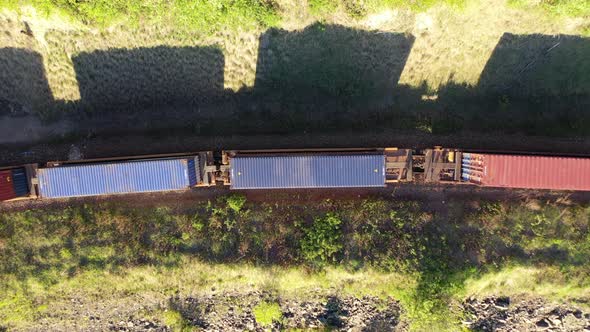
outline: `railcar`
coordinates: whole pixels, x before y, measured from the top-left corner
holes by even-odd
[[[203,187],[215,184],[215,179],[211,177],[216,169],[213,163],[212,152],[200,152],[188,154],[156,155],[98,159],[75,161],[55,161],[49,162],[40,167],[36,165],[28,165],[22,168],[14,168],[8,171],[14,172],[23,169],[26,179],[27,197],[44,199],[80,197],[134,193],[157,192],[189,189],[195,187]],[[19,198],[4,185],[0,187],[4,195],[0,196],[1,200],[11,200]]]
[[[461,154],[458,150],[440,148],[421,150],[390,148],[379,148],[377,149],[342,149],[334,150],[326,149],[304,150],[266,150],[224,151],[220,171],[222,182],[232,189],[277,189],[300,188],[322,188],[383,187],[390,183],[403,182],[449,182],[460,181],[460,162],[455,158]]]
[[[36,164],[0,169],[0,200],[8,200],[28,198],[60,198],[180,190],[198,187],[227,186],[232,190],[284,189],[307,188],[361,188],[381,187],[400,182],[457,184],[490,187],[590,191],[590,158],[539,155],[484,153],[438,147],[422,150],[393,148],[276,150],[233,150],[217,152],[212,151],[169,155],[159,155],[58,162],[49,162],[40,167]]]

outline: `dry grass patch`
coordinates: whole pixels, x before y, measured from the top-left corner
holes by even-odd
[[[465,288],[459,297],[466,297],[473,296],[477,297],[498,296],[534,296],[541,297],[560,302],[573,302],[590,310],[588,303],[590,299],[590,280],[584,276],[585,271],[573,269],[560,270],[559,268],[548,266],[530,267],[532,266],[511,266],[487,273],[481,276],[469,278],[465,281]]]

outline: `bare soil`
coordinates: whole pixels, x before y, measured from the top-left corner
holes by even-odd
[[[205,294],[177,295],[168,298],[162,295],[154,297],[133,296],[107,301],[94,301],[84,298],[73,298],[68,302],[64,302],[32,325],[27,331],[43,330],[48,331],[82,330],[87,331],[171,331],[175,328],[153,318],[154,312],[169,311],[178,312],[185,325],[204,331],[280,331],[289,328],[310,329],[327,328],[338,331],[402,331],[407,329],[406,323],[400,322],[401,309],[399,303],[391,299],[385,300],[368,296],[360,298],[311,291],[306,297],[296,299],[282,298],[268,291],[232,292],[210,292]],[[268,325],[257,321],[253,309],[263,301],[280,304],[280,317],[274,322]]]
[[[558,202],[562,204],[581,204],[590,202],[590,192],[573,192],[538,190],[486,188],[467,185],[399,183],[382,188],[326,189],[256,190],[231,191],[226,187],[196,188],[191,190],[156,193],[132,194],[60,199],[26,199],[0,203],[0,211],[16,211],[43,208],[56,208],[70,206],[74,204],[97,203],[112,203],[138,207],[145,207],[164,206],[181,211],[191,207],[195,204],[204,204],[208,201],[236,192],[245,195],[248,200],[253,202],[282,203],[315,204],[319,201],[327,199],[342,200],[355,200],[373,197],[398,200],[415,200],[422,201],[428,209],[435,211],[445,211],[445,203],[453,199],[513,201],[521,201],[526,204],[530,202],[539,201]]]

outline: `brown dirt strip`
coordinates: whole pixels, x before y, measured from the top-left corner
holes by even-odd
[[[234,191],[226,187],[198,188],[182,191],[85,197],[65,199],[34,199],[0,203],[0,212],[19,211],[44,208],[55,209],[75,205],[104,203],[121,205],[129,207],[144,208],[163,206],[180,211],[232,193],[239,193],[245,195],[248,201],[256,203],[312,205],[322,200],[336,200],[341,201],[371,198],[379,198],[393,200],[415,200],[424,202],[427,209],[434,211],[444,210],[445,204],[451,200],[469,200],[522,201],[537,200],[567,204],[582,204],[590,202],[590,192],[574,192],[476,187],[469,185],[400,183],[383,188],[316,189],[266,190]]]

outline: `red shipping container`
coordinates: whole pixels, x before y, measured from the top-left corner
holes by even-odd
[[[470,160],[463,160],[463,167],[468,168],[472,165],[481,178],[477,179],[482,186],[538,189],[573,190],[590,191],[590,158],[556,157],[544,156],[503,155],[493,154],[469,154]]]
[[[3,170],[5,171],[0,171],[0,201],[8,200],[11,199],[16,198],[16,195],[12,179],[12,174],[11,170]]]

